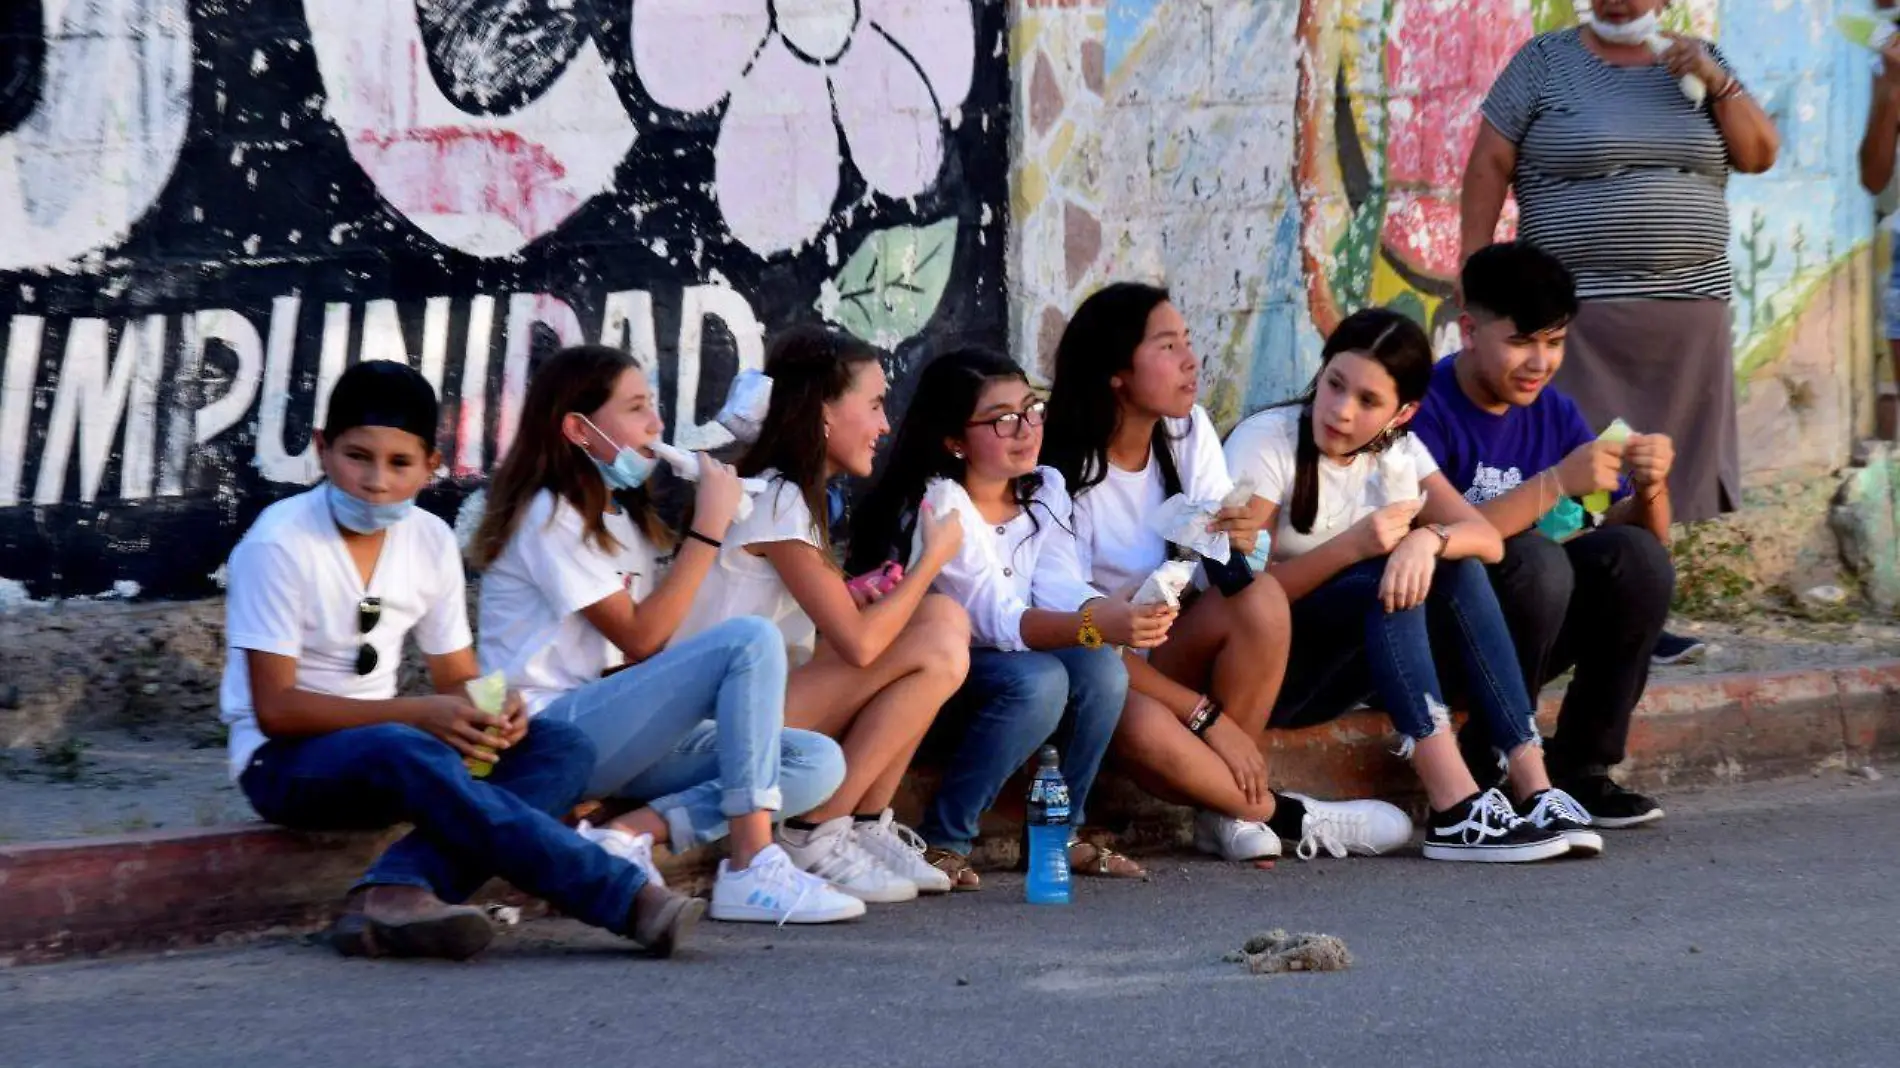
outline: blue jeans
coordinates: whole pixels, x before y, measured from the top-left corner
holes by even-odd
[[[1086,798],[1109,747],[1128,694],[1128,675],[1117,650],[1107,647],[1091,650],[1078,647],[1054,651],[1007,652],[993,649],[972,648],[968,676],[939,721],[963,731],[918,831],[929,845],[968,854],[978,835],[980,816],[992,806],[1006,781],[1048,741],[1062,753],[1062,770],[1071,792],[1072,826],[1083,825]]]
[[[535,722],[522,742],[505,752],[486,781],[472,778],[456,750],[417,728],[391,723],[348,729],[307,738],[271,740],[256,753],[238,781],[257,813],[269,822],[304,830],[374,830],[409,821],[416,828],[376,860],[357,885],[404,885],[425,888],[449,903],[465,900],[494,874],[585,922],[624,933],[634,898],[646,881],[643,871],[580,837],[556,818],[577,803],[594,762],[594,749],[582,733],[561,723]]]
[[[1291,729],[1330,721],[1374,694],[1405,740],[1401,752],[1408,756],[1415,742],[1450,728],[1449,717],[1433,645],[1437,645],[1462,669],[1463,690],[1501,756],[1538,740],[1531,703],[1510,635],[1484,565],[1476,560],[1439,561],[1425,605],[1388,614],[1378,598],[1386,557],[1351,566],[1292,605],[1292,640],[1287,678],[1269,725]]]
[[[616,797],[645,802],[667,821],[671,845],[678,851],[719,840],[728,833],[728,818],[765,810],[795,817],[824,803],[844,780],[843,753],[834,741],[816,733],[783,728],[788,666],[783,637],[775,625],[759,617],[737,617],[554,701],[541,710],[539,718],[574,725],[592,741],[599,755],[586,788],[587,798]]]

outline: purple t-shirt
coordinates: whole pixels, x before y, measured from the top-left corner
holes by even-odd
[[[1462,391],[1455,374],[1456,353],[1436,364],[1425,399],[1409,426],[1436,459],[1446,477],[1472,504],[1481,504],[1506,493],[1561,462],[1571,452],[1596,438],[1574,401],[1548,385],[1531,405],[1495,415],[1478,408]],[[1627,480],[1614,496],[1619,499],[1628,492]]]

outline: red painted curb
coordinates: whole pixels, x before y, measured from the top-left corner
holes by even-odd
[[[199,943],[274,927],[307,928],[326,922],[341,895],[391,835],[298,833],[258,824],[0,846],[0,963],[32,963],[67,957]],[[1900,755],[1900,660],[1837,669],[1731,675],[1653,685],[1637,711],[1625,777],[1635,785],[1650,787],[1762,779]],[[1262,742],[1276,786],[1319,796],[1413,796],[1412,776],[1392,752],[1389,724],[1379,713],[1359,713],[1320,727],[1270,732]],[[1184,811],[1163,804],[1111,776],[1097,795],[1095,807],[1105,825],[1141,824],[1145,838],[1179,839],[1185,825]],[[1005,802],[985,820],[986,837],[1007,854],[1020,813],[1015,791],[1004,791]],[[900,809],[916,812],[935,775],[924,769],[907,782]],[[689,880],[706,873],[708,850],[676,860],[672,873]],[[1538,715],[1546,731],[1553,727],[1559,700],[1546,696]]]

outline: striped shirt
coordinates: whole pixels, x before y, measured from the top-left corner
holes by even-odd
[[[1581,300],[1730,298],[1731,276],[1727,251],[1730,227],[1725,191],[1730,167],[1727,148],[1708,105],[1691,105],[1664,66],[1610,66],[1589,50],[1576,28],[1537,35],[1513,57],[1482,103],[1483,118],[1518,148],[1513,184],[1520,208],[1519,236],[1556,256],[1575,274]],[[1704,43],[1724,70],[1732,69],[1718,50]]]

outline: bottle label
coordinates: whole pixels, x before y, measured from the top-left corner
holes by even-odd
[[[1052,780],[1037,778],[1032,783],[1028,800],[1028,821],[1033,824],[1052,825],[1065,825],[1069,822],[1071,804],[1066,782],[1059,779]]]

